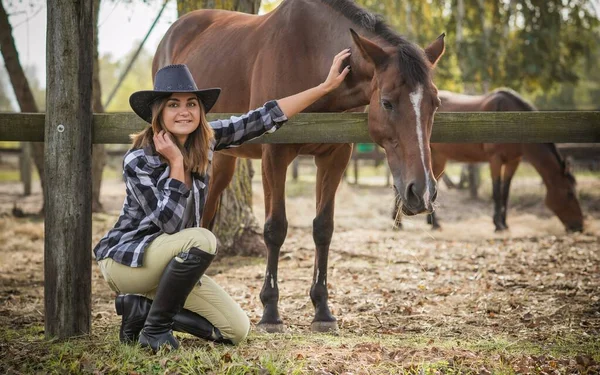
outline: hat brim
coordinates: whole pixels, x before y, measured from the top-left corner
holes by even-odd
[[[156,99],[169,96],[175,92],[183,92],[196,94],[204,107],[205,113],[209,112],[216,102],[220,94],[221,90],[220,88],[211,88],[194,91],[159,91],[149,90],[139,91],[132,94],[129,99],[130,105],[134,112],[141,118],[148,123],[152,123],[152,104]]]

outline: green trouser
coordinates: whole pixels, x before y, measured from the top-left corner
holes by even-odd
[[[168,263],[181,252],[185,252],[194,247],[213,254],[216,252],[216,238],[209,230],[202,228],[188,228],[174,234],[163,234],[156,238],[145,250],[142,267],[130,267],[119,263],[109,258],[98,261],[99,267],[104,277],[113,291],[122,294],[139,294],[153,300],[161,276]],[[219,330],[225,339],[229,339],[232,343],[237,344],[247,336],[250,326],[249,318],[241,308],[215,281],[204,275],[199,283],[187,297],[184,308],[200,315],[205,318]]]

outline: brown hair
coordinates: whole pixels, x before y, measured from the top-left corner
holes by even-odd
[[[200,123],[196,130],[189,135],[185,145],[181,145],[175,137],[171,137],[180,149],[183,156],[185,170],[202,174],[206,174],[209,161],[208,157],[210,145],[214,138],[214,133],[206,118],[203,106],[199,99],[200,115]],[[152,105],[152,121],[150,126],[144,130],[138,133],[130,135],[132,142],[132,149],[144,148],[150,145],[154,146],[153,136],[162,130],[168,132],[162,120],[162,113],[170,96],[157,99]]]

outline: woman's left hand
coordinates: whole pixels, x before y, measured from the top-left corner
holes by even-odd
[[[320,86],[328,92],[332,91],[340,85],[350,71],[350,65],[346,66],[340,73],[340,68],[344,60],[351,55],[350,49],[348,48],[339,53],[335,56],[327,78]]]

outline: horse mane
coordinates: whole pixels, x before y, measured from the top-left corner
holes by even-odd
[[[350,0],[321,0],[321,1],[342,14],[356,25],[381,38],[385,41],[398,48],[398,63],[404,79],[409,86],[413,86],[427,82],[430,78],[431,66],[426,57],[424,51],[413,43],[404,38],[391,28],[386,23],[381,15],[374,14],[360,7]]]
[[[508,88],[498,88],[491,92],[489,95],[499,94],[507,97],[518,105],[522,111],[537,111],[537,108],[531,103],[525,99],[512,89]]]
[[[549,148],[550,152],[554,155],[559,164],[561,168],[561,170],[565,177],[574,185],[576,184],[576,180],[574,176],[571,172],[569,167],[566,161],[558,151],[557,146],[553,143],[545,143],[542,145],[544,145]]]

